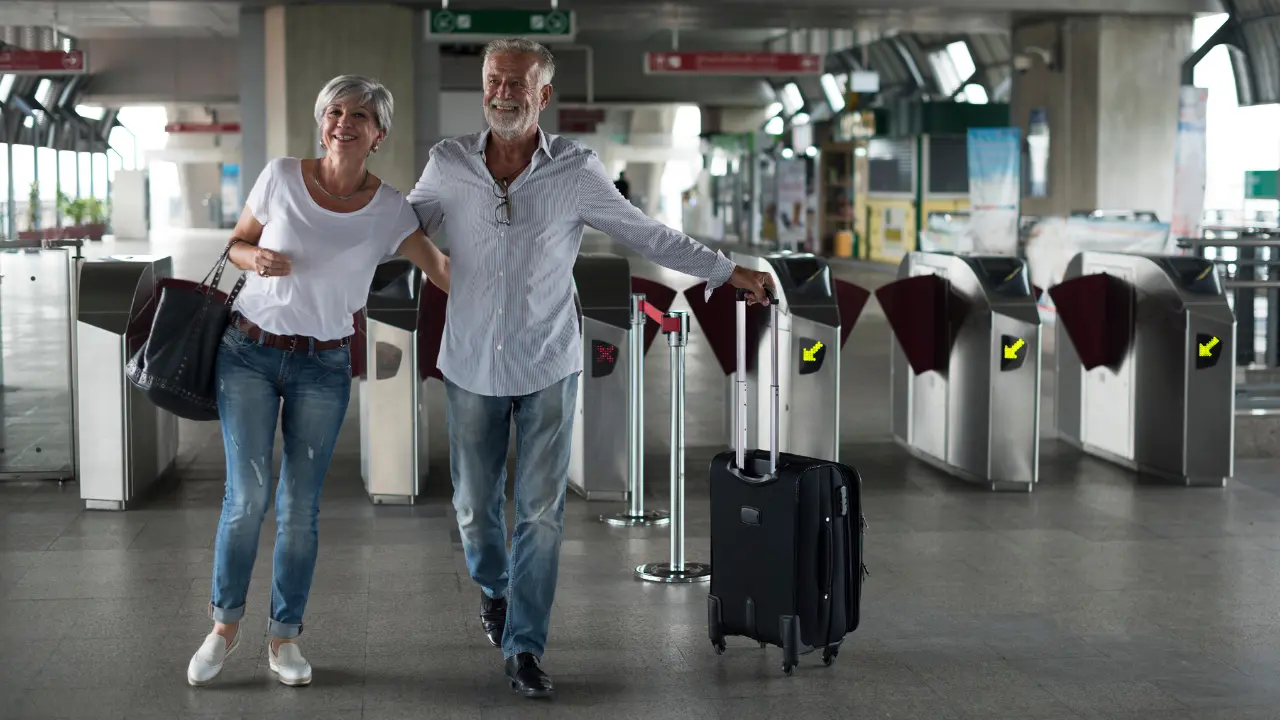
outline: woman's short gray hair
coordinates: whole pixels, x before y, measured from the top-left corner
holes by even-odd
[[[543,45],[530,39],[519,37],[511,37],[494,40],[485,46],[482,59],[485,63],[492,54],[534,54],[537,58],[537,63],[540,73],[540,81],[542,85],[550,84],[555,74],[555,64],[554,55]]]
[[[329,105],[339,100],[352,99],[372,112],[378,128],[389,135],[391,130],[394,110],[394,103],[392,94],[385,86],[367,77],[355,75],[342,75],[330,80],[318,94],[314,109],[317,125],[322,124],[325,112]]]

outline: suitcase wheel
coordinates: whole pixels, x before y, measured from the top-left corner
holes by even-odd
[[[825,649],[823,653],[823,661],[825,666],[831,666],[839,653],[839,649]]]
[[[713,641],[713,646],[716,654],[720,655],[724,653],[726,649],[726,644],[722,641]]]
[[[762,648],[762,649],[767,647],[767,643],[760,641],[759,643],[759,647]]]
[[[787,676],[791,676],[793,673],[794,665],[784,660],[782,667],[783,671]]]

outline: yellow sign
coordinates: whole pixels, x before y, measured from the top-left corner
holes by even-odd
[[[1023,339],[1019,338],[1011,345],[1004,345],[1004,359],[1009,360],[1016,359],[1018,351],[1024,346],[1025,342]]]
[[[803,349],[803,357],[806,362],[812,362],[816,360],[816,354],[823,346],[822,342],[818,341],[812,348]]]
[[[1212,357],[1213,348],[1219,343],[1219,339],[1215,335],[1206,343],[1198,343],[1199,357]]]

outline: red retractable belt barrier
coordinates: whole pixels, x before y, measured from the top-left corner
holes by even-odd
[[[420,378],[424,380],[433,377],[443,381],[443,376],[437,365],[445,323],[448,294],[424,277],[423,282],[423,290],[420,295],[418,321],[418,345]]]
[[[970,303],[954,291],[946,279],[936,275],[921,275],[897,280],[876,290],[876,296],[915,375],[930,371],[944,372],[949,367],[949,356],[960,328],[969,310]]]
[[[840,319],[841,331],[840,341],[842,349],[856,324],[870,297],[869,291],[853,283],[833,277],[835,286],[836,300]]]
[[[661,283],[641,277],[631,276],[631,293],[636,294],[644,294],[646,298],[645,302],[657,310],[660,316],[668,312],[676,297],[676,291]],[[646,323],[644,327],[644,341],[643,350],[646,354],[660,331],[661,320],[655,319],[655,324]],[[650,312],[650,318],[654,317]]]
[[[736,320],[735,311],[736,300],[733,287],[723,287],[712,293],[710,301],[704,300],[707,282],[701,282],[683,293],[704,336],[709,340],[713,353],[726,376],[736,371]],[[761,313],[770,311],[767,307],[760,305],[747,305],[746,339],[748,348],[756,347],[762,332],[763,320]],[[747,370],[754,370],[755,353],[747,352]]]
[[[1102,366],[1114,368],[1119,366],[1126,354],[1133,336],[1136,293],[1132,285],[1121,279],[1105,273],[1098,273],[1070,279],[1052,288],[1048,292],[1055,305],[1059,320],[1064,326],[1084,369],[1089,370]]]

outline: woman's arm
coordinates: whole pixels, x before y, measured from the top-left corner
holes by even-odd
[[[450,286],[450,278],[449,259],[428,239],[423,231],[418,229],[404,239],[397,250],[397,254],[408,259],[425,272],[432,283],[448,294]]]
[[[240,270],[257,272],[264,275],[279,276],[289,275],[290,263],[286,255],[259,247],[258,244],[264,227],[253,214],[250,208],[246,205],[233,231],[229,261]]]

